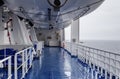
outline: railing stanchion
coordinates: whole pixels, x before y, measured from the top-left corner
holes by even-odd
[[[14,68],[14,72],[15,76],[14,74],[15,78],[16,79],[17,79],[17,54],[15,54],[14,59],[14,66],[15,64]]]
[[[108,79],[107,71],[105,71],[105,79]]]
[[[22,65],[23,63],[22,70],[22,78],[24,78],[25,74],[25,62],[24,58],[25,60],[24,53],[26,51],[23,51],[22,56]]]
[[[11,69],[11,56],[8,60],[8,77],[10,77],[9,79],[11,79],[11,77],[12,75],[10,74],[12,74]]]
[[[25,57],[26,65],[26,74],[28,70],[28,54],[27,56],[28,53],[26,49],[25,51],[25,55],[26,59]]]

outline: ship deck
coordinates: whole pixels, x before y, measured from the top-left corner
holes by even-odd
[[[30,71],[26,76],[25,79],[94,79],[94,77],[92,78],[90,71],[90,69],[86,67],[81,63],[79,62],[77,58],[73,57],[70,57],[72,56],[68,53],[70,52],[68,52],[62,48],[56,47],[45,47],[43,52],[39,59],[37,59],[33,61],[33,65]]]

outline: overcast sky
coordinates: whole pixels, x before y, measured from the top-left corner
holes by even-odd
[[[105,0],[103,4],[93,12],[81,18],[80,19],[80,39],[85,40],[120,40],[120,0]]]

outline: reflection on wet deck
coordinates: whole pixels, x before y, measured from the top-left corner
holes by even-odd
[[[104,77],[102,77],[96,74],[98,73],[96,72],[85,64],[76,58],[72,58],[68,53],[68,52],[61,48],[55,47],[45,47],[41,57],[40,56],[39,60],[35,60],[33,63],[33,64],[32,68],[28,74],[27,74],[25,79],[104,79]]]

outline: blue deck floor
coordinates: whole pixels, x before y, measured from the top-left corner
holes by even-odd
[[[94,79],[94,77],[92,77],[90,72],[89,69],[88,69],[78,62],[77,58],[71,58],[71,57],[64,49],[56,47],[45,47],[44,51],[39,59],[34,61],[33,64],[32,68],[31,68],[29,73],[27,74],[25,79]]]

